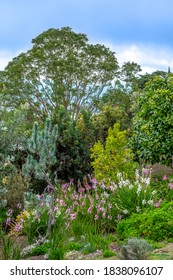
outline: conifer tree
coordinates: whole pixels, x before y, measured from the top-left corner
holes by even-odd
[[[38,179],[44,179],[48,185],[45,191],[48,189],[51,195],[50,204],[50,211],[48,224],[47,235],[49,235],[51,230],[51,225],[53,220],[54,204],[54,195],[56,190],[54,186],[54,175],[51,170],[52,166],[56,163],[56,142],[58,135],[58,127],[56,124],[52,129],[50,119],[46,119],[45,125],[43,130],[40,129],[37,122],[34,123],[33,129],[31,137],[28,141],[28,149],[30,153],[27,158],[26,162],[23,166],[23,173],[25,176],[30,175],[34,175]]]

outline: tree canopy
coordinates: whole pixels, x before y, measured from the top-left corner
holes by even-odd
[[[1,105],[7,106],[13,108],[22,104],[27,104],[31,108],[36,116],[44,119],[52,116],[53,111],[63,105],[65,109],[69,111],[72,117],[76,118],[82,108],[93,111],[95,103],[117,74],[118,68],[118,63],[114,52],[110,51],[110,49],[100,44],[89,44],[87,36],[81,33],[77,34],[70,27],[65,27],[60,29],[50,29],[42,33],[32,40],[33,48],[24,53],[22,53],[11,61],[4,70],[0,72],[0,77]]]
[[[156,76],[146,84],[144,93],[138,98],[137,103],[138,108],[133,121],[134,124],[132,140],[133,149],[138,159],[141,159],[151,163],[165,163],[172,166],[173,144],[173,81],[173,75],[168,73],[166,77]]]

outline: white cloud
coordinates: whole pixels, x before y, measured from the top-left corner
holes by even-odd
[[[138,63],[141,67],[142,69],[142,73],[146,73],[146,72],[150,73],[154,71],[159,70],[167,71],[169,66],[173,71],[173,51],[169,48],[164,46],[150,45],[139,45],[135,44],[131,45],[120,45],[104,44],[110,47],[110,49],[115,51],[117,56],[118,61],[120,65],[120,66],[125,62],[129,61]]]
[[[3,70],[4,70],[4,69],[10,61],[20,53],[22,52],[20,50],[15,52],[11,52],[7,50],[0,50],[0,71]]]

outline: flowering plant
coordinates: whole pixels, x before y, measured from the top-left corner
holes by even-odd
[[[32,243],[34,239],[38,237],[40,235],[44,235],[46,232],[48,217],[48,209],[44,207],[41,209],[42,208],[38,208],[31,210],[25,210],[20,213],[16,218],[15,222],[13,222],[11,223],[11,227],[10,234],[16,236],[22,234],[26,234],[28,238],[29,243]]]
[[[83,184],[83,186],[79,181],[78,185],[78,189],[76,190],[73,184],[72,179],[69,184],[64,184],[60,187],[61,189],[60,195],[56,198],[56,202],[55,211],[62,211],[62,209],[65,211],[66,217],[69,224],[77,218],[82,217],[88,220],[88,222],[94,223],[96,227],[103,227],[103,225],[107,224],[112,220],[111,211],[112,206],[109,202],[109,195],[110,191],[108,187],[105,186],[103,182],[99,182],[93,177],[89,176],[89,183],[85,177]]]
[[[173,179],[169,176],[164,175],[161,180],[156,180],[151,182],[151,186],[153,190],[154,188],[157,192],[156,196],[158,201],[160,200],[169,202],[173,201]]]
[[[139,170],[136,170],[135,175],[135,179],[132,181],[123,178],[122,174],[120,173],[117,174],[118,182],[117,184],[112,183],[111,188],[113,191],[113,193],[110,198],[113,208],[116,208],[118,212],[117,220],[119,221],[124,217],[131,215],[133,213],[139,213],[143,212],[146,208],[150,208],[154,206],[156,207],[155,205],[157,201],[156,202],[155,194],[156,196],[156,191],[151,189],[150,183],[150,179],[151,171],[150,167],[146,167],[148,168],[143,168],[141,173],[140,175]]]

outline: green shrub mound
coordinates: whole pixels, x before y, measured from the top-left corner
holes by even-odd
[[[142,214],[133,214],[130,218],[126,219],[123,220],[118,223],[117,230],[117,234],[119,239],[121,240],[125,240],[129,238],[133,238],[135,237],[148,239],[149,240],[158,241],[169,240],[167,241],[173,240],[173,202],[170,202],[165,204],[160,208],[156,208],[153,210],[151,210]]]
[[[146,240],[135,238],[128,240],[127,244],[125,244],[121,247],[121,251],[120,258],[126,260],[143,260],[147,259],[147,255],[151,250],[152,252],[153,248]]]

